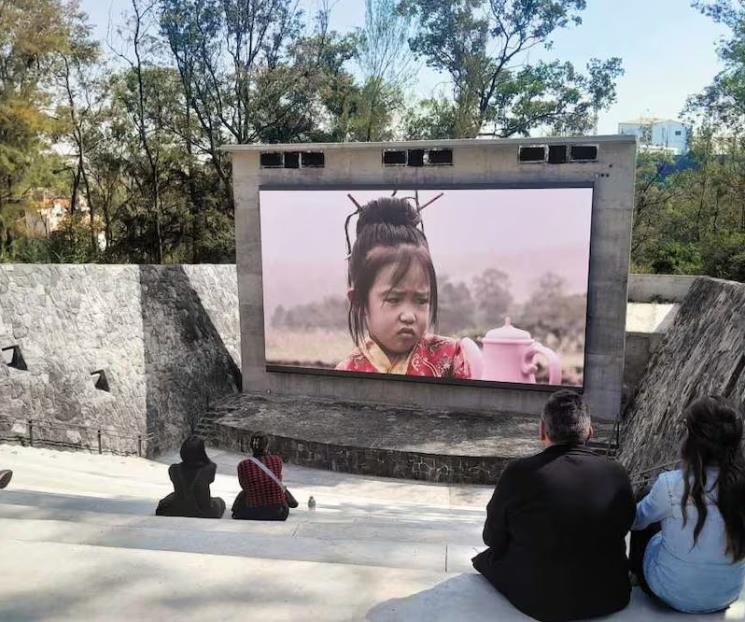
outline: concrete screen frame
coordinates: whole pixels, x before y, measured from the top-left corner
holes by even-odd
[[[619,413],[623,384],[626,303],[634,194],[636,138],[627,136],[595,136],[578,138],[458,140],[369,143],[313,143],[240,145],[225,147],[232,157],[235,206],[236,254],[241,334],[241,362],[244,392],[330,398],[348,402],[375,403],[442,410],[539,414],[548,394],[545,390],[407,382],[377,377],[366,378],[267,370],[265,361],[264,322],[259,197],[260,188],[285,189],[378,186],[437,186],[546,187],[593,186],[593,196],[585,358],[585,395],[595,419],[613,421]],[[383,153],[392,149],[452,149],[452,164],[431,166],[383,166]],[[545,146],[545,152],[564,146],[597,146],[597,159],[579,162],[519,161],[520,147]],[[264,152],[324,152],[323,165],[296,168],[261,167],[260,158]]]

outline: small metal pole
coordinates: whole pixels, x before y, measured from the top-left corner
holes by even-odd
[[[32,448],[33,446],[33,420],[29,419],[28,422],[28,430],[29,444]]]
[[[102,455],[102,440],[101,431],[99,428],[97,431],[98,452],[98,453]]]
[[[142,455],[142,436],[140,435],[137,436],[138,446],[138,456],[141,457]]]

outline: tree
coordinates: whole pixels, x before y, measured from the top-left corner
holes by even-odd
[[[491,268],[485,270],[482,274],[474,278],[474,294],[480,315],[480,320],[483,327],[492,328],[502,324],[513,299],[510,289],[509,275],[497,269]]]
[[[724,66],[723,70],[717,74],[712,83],[700,93],[689,98],[686,110],[692,115],[698,115],[705,119],[707,123],[726,128],[729,134],[740,134],[745,128],[745,8],[742,3],[729,0],[695,0],[692,5],[717,22],[731,29],[731,38],[721,41],[718,50],[718,55]]]
[[[475,137],[484,130],[501,137],[528,135],[532,128],[545,127],[560,133],[580,133],[592,127],[598,111],[615,102],[615,80],[622,72],[620,59],[591,60],[584,75],[567,62],[530,62],[527,53],[537,47],[551,48],[551,34],[558,29],[581,23],[580,13],[585,7],[585,0],[402,0],[399,10],[415,19],[418,29],[410,41],[413,51],[431,67],[447,74],[452,82],[452,96],[449,107],[439,104],[435,109],[443,114],[449,137]]]
[[[358,30],[356,59],[362,75],[362,85],[359,89],[355,133],[354,138],[365,141],[390,139],[392,122],[395,114],[404,107],[404,90],[413,77],[413,64],[408,42],[411,27],[409,18],[397,11],[397,0],[365,0],[365,26]]]
[[[88,207],[89,221],[88,225],[89,257],[95,257],[98,249],[96,205],[92,197],[87,159],[89,150],[94,150],[98,125],[101,121],[100,112],[102,101],[96,80],[95,69],[100,53],[99,45],[91,37],[91,28],[87,22],[87,16],[79,10],[77,4],[70,4],[65,7],[71,35],[69,48],[59,52],[58,77],[64,101],[58,108],[57,117],[63,129],[59,137],[72,148],[74,164],[66,168],[71,172],[70,210],[71,214],[70,225],[72,224],[81,193],[84,193]],[[67,234],[71,245],[75,243],[77,238],[70,227]]]
[[[475,328],[476,305],[467,285],[462,282],[452,283],[446,276],[440,279],[438,295],[438,330],[444,335],[454,335],[466,330]]]
[[[74,32],[79,15],[74,10],[75,4],[65,5],[58,0],[16,0],[0,4],[0,258],[12,257],[15,223],[29,204],[29,197],[37,183],[48,178],[51,172],[48,162],[56,156],[47,157],[46,149],[54,132],[58,129],[54,119],[48,112],[51,102],[52,80],[60,54],[68,54],[74,45]]]

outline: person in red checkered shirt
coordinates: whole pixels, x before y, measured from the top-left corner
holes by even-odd
[[[267,469],[281,482],[282,476],[282,458],[278,455],[271,455],[267,454],[269,441],[268,437],[262,433],[255,433],[250,440],[250,446],[254,459],[248,458],[240,462],[237,468],[238,478],[242,489],[234,501],[232,509],[232,516],[236,519],[285,521],[289,514],[289,509],[285,489],[265,472],[255,461],[259,462]]]

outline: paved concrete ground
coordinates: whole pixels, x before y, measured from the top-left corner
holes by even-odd
[[[252,618],[266,620],[366,620],[376,622],[399,620],[498,620],[506,622],[526,620],[469,567],[470,555],[481,549],[480,538],[484,506],[492,491],[487,487],[437,485],[346,475],[287,466],[287,481],[302,504],[284,524],[152,517],[157,499],[168,493],[167,458],[156,461],[0,445],[0,467],[14,469],[14,479],[0,497],[0,621],[38,620],[201,621]],[[630,607],[609,621],[713,621],[745,620],[745,597],[721,615],[687,616],[659,610],[636,589]],[[234,474],[239,455],[214,450],[209,453],[219,466],[213,490],[230,504],[238,488]],[[309,493],[318,499],[318,510],[312,513],[304,507]]]

